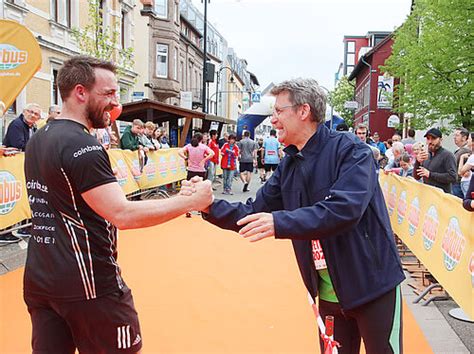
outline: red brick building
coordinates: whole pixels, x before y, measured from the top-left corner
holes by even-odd
[[[358,107],[355,112],[354,118],[355,126],[360,123],[364,123],[368,125],[371,133],[378,132],[382,141],[391,138],[396,129],[389,127],[389,116],[391,123],[396,123],[397,116],[392,112],[392,107],[391,100],[393,96],[394,85],[398,84],[398,80],[391,77],[384,76],[381,72],[380,68],[392,53],[393,38],[392,34],[380,41],[372,48],[364,54],[359,55],[359,59],[349,76],[349,81],[355,81],[355,99],[358,103]]]

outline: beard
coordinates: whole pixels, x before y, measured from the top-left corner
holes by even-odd
[[[94,102],[89,101],[89,102],[86,108],[86,118],[91,124],[92,128],[97,129],[99,129],[107,127],[107,118],[104,113],[110,111],[113,107],[108,106],[102,109]]]
[[[435,153],[441,146],[441,142],[436,143],[438,144],[429,144],[428,149],[430,152]]]

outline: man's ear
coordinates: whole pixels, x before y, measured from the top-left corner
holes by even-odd
[[[77,101],[82,102],[80,103],[85,103],[87,99],[88,95],[88,91],[87,90],[83,85],[79,84],[73,88],[73,94]]]
[[[309,104],[306,103],[300,106],[300,118],[303,120],[309,119],[311,115],[311,109],[309,105]]]

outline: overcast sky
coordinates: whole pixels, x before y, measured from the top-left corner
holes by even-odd
[[[208,19],[226,39],[229,46],[233,47],[239,58],[248,60],[248,69],[258,77],[262,90],[272,81],[276,83],[294,77],[309,77],[317,79],[320,84],[332,90],[334,84],[334,75],[343,59],[343,35],[364,35],[370,31],[392,31],[403,23],[410,11],[411,0],[211,0],[208,4]],[[199,0],[192,0],[194,5],[204,14],[204,4]]]

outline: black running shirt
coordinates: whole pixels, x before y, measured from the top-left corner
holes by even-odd
[[[115,227],[92,210],[83,199],[81,194],[97,186],[116,182],[107,153],[82,124],[68,120],[54,120],[32,136],[26,147],[25,158],[25,171],[27,192],[32,213],[32,237],[29,243],[24,280],[24,290],[27,295],[45,296],[55,300],[66,301],[90,300],[125,287],[117,261],[117,231]]]

